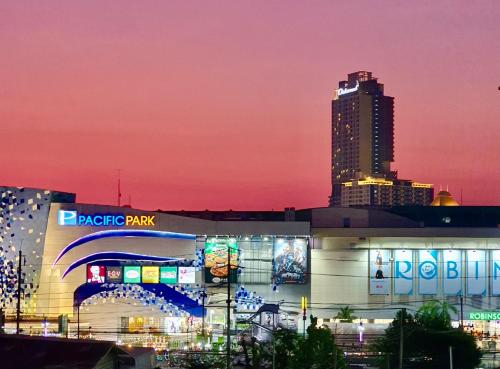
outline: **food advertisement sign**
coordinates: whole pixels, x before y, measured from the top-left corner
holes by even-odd
[[[176,284],[177,282],[177,267],[173,266],[166,266],[160,268],[160,282],[166,284]]]
[[[87,265],[87,283],[104,283],[105,281],[105,268],[104,266],[94,265]]]
[[[275,282],[276,284],[297,283],[305,283],[305,278],[307,271],[307,239],[296,238],[294,239],[279,239],[275,242],[273,257]]]
[[[158,266],[143,266],[142,269],[142,283],[152,283],[154,284],[159,283],[159,277],[160,275]]]
[[[194,284],[196,281],[196,271],[194,267],[179,267],[178,270],[178,280],[180,284]]]
[[[237,281],[238,253],[238,247],[235,239],[221,238],[211,238],[206,241],[205,246],[205,282],[210,283],[218,283],[227,281],[227,268],[228,256],[227,252],[229,248],[231,253],[230,260],[230,279],[231,283],[235,283]]]
[[[140,283],[141,281],[141,267],[139,266],[125,266],[124,269],[124,283]]]

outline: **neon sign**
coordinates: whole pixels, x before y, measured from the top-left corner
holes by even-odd
[[[136,215],[114,214],[95,214],[91,215],[87,214],[80,214],[76,211],[70,210],[59,210],[58,215],[58,224],[64,226],[89,226],[93,227],[100,226],[155,226],[155,215]]]
[[[359,80],[356,84],[356,86],[352,88],[339,88],[337,91],[337,96],[339,96],[350,93],[357,91],[359,87]]]

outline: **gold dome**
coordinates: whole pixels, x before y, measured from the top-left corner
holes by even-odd
[[[459,206],[458,202],[453,199],[451,194],[447,191],[440,191],[439,192],[431,203],[430,206]]]

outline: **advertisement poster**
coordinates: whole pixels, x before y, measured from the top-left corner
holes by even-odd
[[[123,281],[122,268],[121,266],[110,266],[106,267],[106,282],[109,283],[122,283]]]
[[[499,296],[500,294],[500,250],[492,250],[491,253],[491,285],[492,291],[491,289],[491,294],[495,296]]]
[[[296,238],[294,239],[279,239],[274,243],[273,258],[275,282],[276,284],[297,283],[305,283],[305,276],[307,272],[307,239]]]
[[[394,293],[402,295],[408,295],[413,293],[413,254],[412,250],[394,250],[394,269],[393,273],[394,281]]]
[[[437,294],[438,286],[438,250],[418,250],[418,293],[421,295],[433,295]]]
[[[467,276],[466,280],[467,290],[467,295],[471,296],[478,295],[482,295],[486,294],[486,284],[487,279],[486,274],[487,267],[486,262],[486,252],[483,250],[466,250],[466,266]]]
[[[179,283],[184,284],[193,284],[196,282],[195,279],[196,276],[194,267],[179,267],[178,270],[178,279]]]
[[[104,266],[94,265],[87,265],[87,283],[104,283],[105,281],[105,268]]]
[[[143,266],[142,269],[142,283],[150,283],[154,284],[159,283],[159,267],[157,266]]]
[[[229,247],[231,251],[230,265],[231,271],[230,270],[231,283],[235,283],[237,280],[237,275],[238,247],[235,239],[221,238],[209,238],[205,244],[205,282],[210,283],[218,283],[227,281],[227,264],[228,256],[227,252]]]
[[[176,284],[177,282],[177,267],[173,266],[167,266],[165,267],[161,267],[160,270],[160,283],[169,284]]]
[[[369,250],[370,280],[370,295],[385,295],[389,294],[390,288],[390,250]]]
[[[140,283],[141,281],[141,267],[139,266],[125,266],[124,269],[124,283]]]
[[[446,295],[460,295],[462,292],[462,263],[461,250],[443,250],[442,254],[443,256],[443,293]]]

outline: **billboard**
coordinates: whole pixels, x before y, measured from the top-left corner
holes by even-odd
[[[438,290],[438,250],[418,250],[418,293],[421,295],[433,295],[437,294]]]
[[[292,283],[305,283],[305,276],[307,272],[307,240],[302,238],[296,238],[294,239],[279,239],[275,241],[273,252],[273,258],[275,282],[277,284]]]
[[[195,267],[179,267],[178,270],[178,279],[179,283],[184,284],[194,284],[196,281]]]
[[[160,268],[160,283],[169,284],[176,284],[177,282],[177,267],[173,266],[165,266]]]
[[[122,283],[123,279],[123,274],[122,267],[120,266],[109,266],[107,267],[106,268],[106,282],[109,283]]]
[[[238,248],[236,240],[231,238],[209,238],[205,243],[205,282],[210,283],[218,283],[227,281],[227,269],[228,253],[227,255],[228,247],[231,251],[230,264],[231,269],[230,274],[230,279],[231,283],[235,283],[237,280],[237,275],[236,271],[238,266],[237,262],[238,258]],[[180,276],[180,267],[179,269],[179,278]]]
[[[105,281],[105,268],[104,266],[94,265],[87,265],[87,283],[104,283]]]
[[[394,269],[393,273],[394,281],[394,294],[408,295],[413,293],[413,254],[412,250],[394,250]]]
[[[452,295],[456,296],[462,294],[462,250],[442,250],[443,260],[443,291],[444,295]]]
[[[467,269],[466,287],[467,295],[471,296],[484,295],[486,294],[486,285],[487,287],[486,278],[486,272],[487,268],[486,261],[486,250],[466,250],[466,271]]]
[[[390,286],[390,250],[369,250],[369,260],[370,286],[369,290],[371,295],[385,295],[389,294]]]
[[[160,274],[158,266],[143,266],[142,269],[142,283],[151,283],[156,284],[154,283],[159,283],[159,278]]]
[[[124,269],[124,283],[140,283],[141,281],[141,267],[139,266],[125,266]]]

